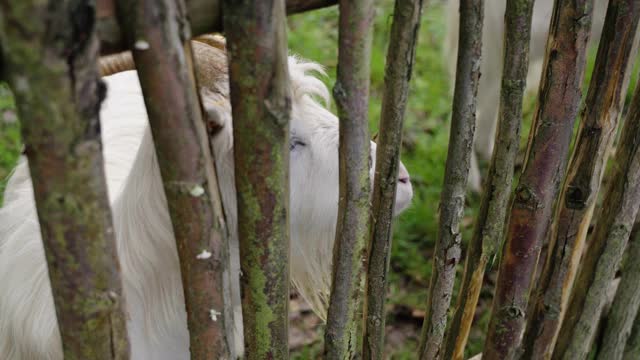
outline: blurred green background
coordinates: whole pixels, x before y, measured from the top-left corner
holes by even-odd
[[[396,359],[414,358],[431,270],[431,259],[437,233],[438,208],[447,150],[451,101],[450,81],[444,61],[442,48],[446,30],[446,1],[432,0],[425,3],[405,122],[402,158],[410,173],[415,192],[413,205],[399,217],[395,226],[391,263],[391,282],[388,305],[388,354]],[[337,56],[337,7],[332,7],[289,17],[289,44],[291,52],[326,66],[329,76],[324,80],[330,89],[334,84]],[[393,0],[376,1],[375,33],[371,63],[370,129],[372,134],[377,132],[381,103],[386,52],[393,9]],[[6,86],[0,84],[0,201],[8,176],[16,161],[21,148],[17,116],[10,93]],[[495,264],[486,279],[466,355],[476,354],[481,351],[484,330],[488,324],[491,288],[495,279]],[[302,321],[314,335],[311,343],[293,349],[292,356],[300,359],[315,358],[321,350],[321,324]],[[478,194],[469,194],[463,222],[463,242],[468,241],[480,198]],[[533,110],[534,100],[533,96],[525,100],[525,125],[522,131],[522,148],[526,143],[530,115]],[[595,47],[591,47],[587,79],[595,57]]]

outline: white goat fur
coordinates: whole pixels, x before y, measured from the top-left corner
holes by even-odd
[[[109,92],[101,111],[105,167],[129,318],[128,325],[133,359],[188,359],[188,336],[177,253],[140,87],[135,71],[128,71],[104,78]],[[291,253],[292,282],[320,316],[324,315],[330,286],[332,250],[338,202],[338,119],[312,98],[316,97],[328,102],[329,93],[321,81],[307,73],[312,72],[324,73],[319,65],[290,57],[289,64],[293,99],[291,137],[301,139],[307,144],[303,148],[291,150],[290,172]],[[9,360],[40,359],[62,359],[62,350],[27,163],[22,159],[9,181],[0,215],[0,357]],[[201,89],[205,107],[214,105],[225,126],[212,140],[222,195],[232,240],[232,274],[239,274],[232,129],[226,74],[213,88]],[[412,196],[411,183],[399,181],[395,213],[407,207]],[[233,294],[235,309],[235,349],[241,352],[242,334],[239,307],[240,296],[236,288]],[[401,165],[400,176],[409,179],[406,169]],[[375,144],[372,143],[372,158],[375,163]]]

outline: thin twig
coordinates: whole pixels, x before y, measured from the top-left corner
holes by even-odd
[[[325,358],[330,360],[339,359],[350,359],[358,356],[362,348],[363,315],[361,306],[365,284],[366,245],[369,239],[370,205],[370,145],[368,125],[368,101],[370,77],[370,60],[374,11],[373,0],[340,0],[339,45],[337,79],[333,92],[339,115],[339,206],[333,258],[332,284],[325,333]]]
[[[368,261],[365,311],[366,321],[365,325],[363,359],[382,359],[384,352],[385,314],[385,302],[388,283],[388,275],[391,245],[392,225],[398,174],[403,122],[414,60],[423,2],[422,0],[396,0],[385,71],[385,84],[382,102],[381,116],[377,146],[374,185],[372,199],[371,239],[369,246],[369,263]]]
[[[531,129],[525,163],[519,181],[511,208],[494,300],[491,318],[482,359],[514,359],[520,344],[524,328],[529,296],[542,244],[552,218],[554,204],[567,163],[567,158],[573,127],[581,96],[581,88],[586,60],[586,51],[591,22],[592,0],[557,0],[554,7],[547,46],[547,51],[536,111]]]
[[[440,220],[428,297],[425,320],[423,324],[419,349],[420,359],[438,359],[444,354],[442,348],[455,277],[456,267],[460,260],[461,252],[461,241],[460,224],[464,212],[465,198],[475,129],[477,92],[480,75],[484,5],[484,0],[470,0],[460,2],[460,20],[459,43],[450,135],[444,182],[440,202]]]
[[[485,191],[472,237],[468,247],[462,284],[458,293],[457,304],[451,325],[447,331],[444,359],[462,360],[475,312],[487,265],[494,259],[501,245],[507,214],[507,208],[511,193],[515,163],[520,139],[520,129],[522,121],[522,107],[528,68],[533,0],[507,0],[505,15],[505,46],[498,128],[495,137],[495,147],[485,186]]]
[[[611,176],[612,181],[608,188],[603,201],[607,206],[607,211],[603,213],[597,224],[589,246],[583,257],[578,271],[566,314],[559,333],[568,335],[559,338],[552,359],[584,359],[590,351],[606,300],[606,291],[620,265],[640,204],[640,87],[637,87],[621,133],[621,139],[614,158],[614,167]]]

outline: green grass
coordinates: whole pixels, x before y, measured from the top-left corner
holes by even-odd
[[[11,94],[6,85],[0,84],[0,204],[2,203],[3,195],[7,180],[11,170],[15,166],[20,150],[20,140],[19,125],[15,117],[15,108]]]

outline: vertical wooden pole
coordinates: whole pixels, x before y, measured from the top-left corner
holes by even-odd
[[[368,101],[370,77],[370,57],[372,41],[372,29],[374,9],[372,0],[342,0],[339,4],[340,9],[339,24],[339,44],[337,78],[333,91],[340,119],[339,152],[339,208],[333,259],[332,288],[325,332],[325,359],[348,359],[359,356],[362,346],[363,317],[361,304],[365,285],[366,244],[369,238],[370,194],[370,143],[368,131]]]
[[[551,355],[569,299],[575,275],[590,225],[610,147],[615,136],[619,118],[628,85],[628,61],[636,57],[631,52],[640,14],[640,0],[611,0],[609,5],[590,86],[582,112],[579,132],[557,207],[555,219],[550,233],[549,254],[539,284],[536,289],[533,307],[524,336],[523,347],[525,358],[543,358]]]
[[[463,360],[464,351],[472,324],[487,265],[494,259],[501,246],[513,179],[514,167],[520,139],[520,129],[522,121],[522,106],[528,70],[532,15],[534,0],[508,0],[506,5],[504,41],[505,45],[498,127],[495,137],[495,147],[487,177],[479,213],[467,251],[464,273],[452,322],[447,332],[443,359]]]
[[[186,9],[183,1],[165,0],[156,1],[144,0],[129,1],[121,0],[116,3],[122,30],[132,50],[145,100],[148,115],[178,251],[187,315],[187,323],[190,335],[190,351],[192,359],[229,358],[232,330],[231,305],[229,299],[225,299],[225,274],[229,269],[228,247],[223,212],[205,125],[203,121],[194,75],[193,62],[189,40],[191,36],[187,19]]]
[[[245,0],[223,0],[224,24],[227,38],[234,139],[235,172],[238,201],[238,218],[241,264],[241,279],[246,359],[288,359],[289,244],[289,124],[291,105],[289,82],[284,0],[249,1]]]
[[[585,359],[590,351],[604,306],[607,300],[606,292],[614,278],[623,256],[640,204],[640,86],[637,87],[620,136],[620,142],[616,150],[613,171],[611,177],[612,181],[607,188],[603,201],[607,208],[597,223],[589,247],[583,256],[570,299],[568,308],[560,329],[560,336],[553,354],[553,359]]]
[[[398,178],[400,151],[402,140],[402,129],[408,94],[409,82],[412,73],[423,2],[422,0],[396,0],[395,5],[389,45],[386,62],[384,89],[377,147],[371,218],[371,239],[369,245],[369,257],[367,275],[365,314],[366,319],[364,335],[363,359],[383,359],[385,324],[385,301],[388,284],[388,275],[391,247],[392,224]]]
[[[440,219],[432,272],[426,309],[425,321],[423,325],[419,348],[420,359],[428,360],[441,358],[444,352],[442,348],[455,278],[456,267],[460,260],[462,238],[459,227],[464,211],[465,198],[475,129],[477,92],[480,76],[484,6],[484,0],[460,1],[460,20],[459,43],[450,135],[443,187],[440,202]]]
[[[599,347],[597,358],[612,360],[619,360],[623,359],[625,348],[632,332],[634,322],[638,322],[637,316],[640,311],[640,271],[640,237],[638,231],[640,227],[637,221],[631,234],[627,251],[626,260],[622,270],[622,276],[619,284],[612,304],[607,316],[602,343]],[[636,355],[640,354],[639,349],[636,349]]]
[[[21,121],[22,134],[33,184],[36,205],[65,359],[129,359],[129,354],[123,296],[113,226],[105,182],[100,132],[99,109],[106,90],[99,78],[97,63],[99,52],[95,28],[95,9],[92,1],[0,1],[0,40],[2,44],[4,77],[9,83],[14,93]]]
[[[516,357],[524,329],[529,296],[543,240],[552,218],[554,205],[567,163],[567,158],[573,127],[581,97],[581,88],[586,60],[586,50],[591,24],[592,0],[556,0],[551,21],[545,62],[536,111],[534,117],[524,167],[517,186],[510,213],[510,218],[506,233],[506,241],[503,251],[490,323],[482,359],[512,359]]]

